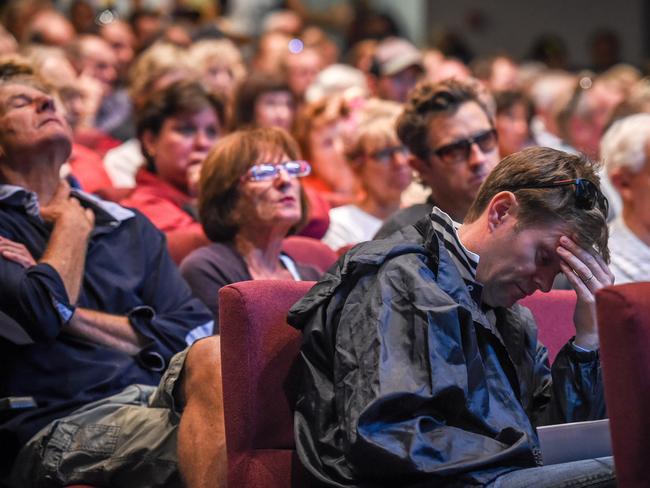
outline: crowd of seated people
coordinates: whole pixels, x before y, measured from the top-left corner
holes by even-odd
[[[10,0],[0,12],[0,347],[10,366],[0,373],[0,397],[33,396],[37,407],[1,417],[0,439],[8,470],[23,445],[12,484],[27,487],[30,474],[47,476],[33,447],[50,431],[65,429],[79,408],[123,394],[129,386],[138,385],[139,399],[117,398],[115,405],[133,402],[149,417],[148,404],[162,405],[174,415],[164,439],[179,438],[178,455],[162,444],[158,454],[174,467],[160,477],[194,486],[209,469],[224,479],[223,442],[197,460],[187,453],[202,447],[207,435],[223,436],[221,409],[212,413],[214,431],[196,437],[196,419],[220,399],[203,388],[187,393],[206,377],[191,374],[204,362],[219,370],[218,290],[233,282],[259,279],[318,280],[322,270],[283,251],[283,241],[290,235],[309,236],[342,254],[356,244],[387,237],[439,209],[456,224],[462,224],[481,187],[501,158],[538,145],[602,161],[598,172],[608,204],[612,269],[616,282],[650,280],[650,177],[650,122],[650,86],[636,67],[621,64],[592,72],[565,69],[500,54],[467,62],[440,47],[421,49],[392,31],[346,45],[344,36],[330,37],[330,26],[298,1],[287,3],[289,10],[270,11],[253,36],[238,33],[234,22],[208,8],[135,10],[122,6],[100,10],[83,0],[66,10],[59,2]],[[78,458],[71,456],[57,483],[105,483],[77,468]],[[27,332],[31,344],[18,346],[3,338],[1,329],[10,323]],[[89,368],[86,377],[66,383],[42,377],[55,368],[71,373]]]

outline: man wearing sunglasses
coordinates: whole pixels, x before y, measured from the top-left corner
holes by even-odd
[[[498,143],[490,112],[469,83],[452,80],[447,80],[436,84],[425,82],[420,84],[411,92],[404,110],[397,123],[398,136],[411,152],[410,164],[418,173],[423,183],[431,189],[431,196],[426,203],[414,205],[399,212],[386,221],[374,238],[383,238],[404,226],[412,224],[431,211],[435,204],[458,222],[462,222],[483,181],[499,160]]]
[[[486,486],[499,487],[546,486],[614,486],[612,458],[543,466],[536,429],[538,425],[600,419],[606,416],[600,370],[594,296],[597,290],[614,282],[607,265],[607,202],[601,194],[596,170],[587,158],[537,146],[511,155],[500,162],[485,181],[461,225],[436,206],[430,214],[384,239],[362,243],[351,250],[289,313],[289,322],[303,333],[304,384],[296,402],[296,445],[301,460],[313,477],[327,486]],[[537,339],[537,330],[531,312],[515,303],[538,290],[548,293],[558,273],[563,273],[576,291],[575,336],[561,349],[551,369],[546,348]]]

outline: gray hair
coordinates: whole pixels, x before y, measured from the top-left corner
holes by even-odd
[[[600,147],[601,157],[608,174],[614,170],[623,167],[628,167],[634,174],[642,170],[645,164],[648,146],[650,142],[650,114],[645,113],[628,116],[614,123],[603,136]]]

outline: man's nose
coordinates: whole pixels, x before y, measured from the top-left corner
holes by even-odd
[[[55,111],[55,106],[54,99],[48,95],[44,95],[37,100],[37,109],[39,112],[48,111]]]
[[[558,273],[544,272],[538,272],[535,279],[535,283],[538,289],[545,293],[549,292],[552,288],[554,280]]]
[[[486,159],[486,155],[481,149],[479,145],[474,141],[470,146],[470,153],[468,163],[472,168],[477,168],[481,166],[485,163]]]

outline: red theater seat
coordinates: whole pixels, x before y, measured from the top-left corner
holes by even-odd
[[[296,455],[293,434],[293,410],[300,374],[300,364],[297,360],[301,343],[301,334],[286,323],[286,315],[291,306],[303,296],[314,283],[308,282],[256,280],[236,283],[222,288],[219,294],[223,387],[228,459],[228,486],[282,488],[308,486],[305,473]],[[569,291],[554,291],[549,294],[534,295],[525,301],[530,306],[540,326],[540,338],[551,347],[552,358],[573,334],[572,318],[575,294]]]
[[[293,424],[293,411],[300,375],[299,363],[297,359],[301,343],[301,334],[286,323],[286,316],[290,307],[303,296],[314,283],[308,282],[255,280],[236,283],[222,288],[219,293],[220,327],[222,350],[222,373],[228,461],[228,485],[235,487],[307,487],[307,479],[294,449]]]
[[[292,236],[284,239],[282,246],[282,250],[296,261],[305,264],[309,264],[320,270],[324,273],[338,258],[337,254],[330,247],[318,240],[309,237],[297,236]]]
[[[650,282],[625,284],[601,289],[596,296],[600,339],[600,350],[604,380],[607,409],[610,420],[613,450],[619,486],[628,488],[645,487],[650,486],[647,461],[650,449],[650,349]]]

